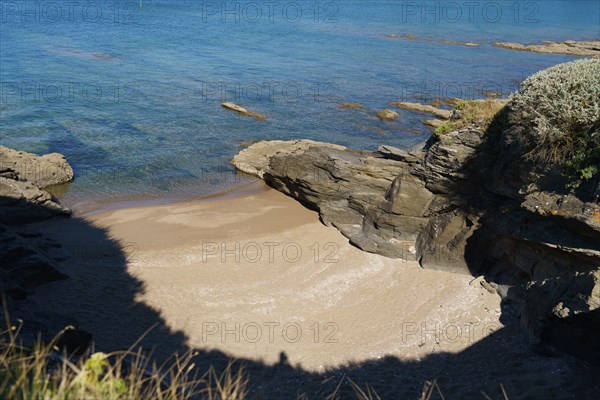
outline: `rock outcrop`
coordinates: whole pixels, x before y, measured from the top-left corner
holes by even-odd
[[[436,119],[429,119],[424,121],[424,124],[431,127],[436,128],[444,124],[445,122],[444,120]]]
[[[73,170],[64,157],[57,153],[40,156],[7,148],[0,145],[0,223],[13,224],[31,222],[51,217],[55,215],[70,215],[70,210],[59,204],[54,197],[42,188],[72,181],[74,176]]]
[[[0,222],[11,224],[31,222],[52,217],[56,215],[70,215],[70,210],[58,203],[49,193],[30,183],[13,180],[5,178],[0,178]]]
[[[597,195],[576,196],[565,191],[563,178],[554,171],[523,164],[503,136],[492,135],[475,124],[430,141],[423,147],[409,151],[383,146],[376,152],[352,150],[341,146],[304,140],[285,142],[261,142],[242,151],[232,161],[238,169],[261,177],[272,186],[319,211],[323,223],[336,227],[358,248],[387,256],[419,261],[422,267],[484,276],[503,298],[520,312],[523,325],[531,333],[532,341],[541,341],[540,348],[555,347],[595,361],[600,361],[600,346],[585,338],[600,327],[600,208]],[[566,336],[566,332],[577,332],[575,340]],[[594,189],[599,182],[589,182]]]
[[[41,156],[11,149],[0,145],[0,177],[2,177],[23,182],[28,182],[41,188],[72,181],[74,177],[73,169],[62,154],[57,153],[53,153]]]
[[[262,142],[240,152],[233,160],[234,165],[242,171],[254,174],[264,179],[277,189],[297,199],[309,207],[319,210],[323,223],[337,228],[357,246],[367,251],[379,253],[392,257],[414,258],[414,246],[404,244],[414,242],[419,231],[426,221],[421,216],[400,215],[394,213],[395,208],[402,208],[398,201],[394,207],[394,193],[391,187],[407,186],[399,176],[408,168],[409,162],[386,158],[381,154],[349,149],[342,146],[318,143],[308,140]],[[422,190],[415,188],[415,195]],[[400,230],[394,226],[404,226]]]
[[[438,108],[434,107],[430,105],[424,105],[419,103],[403,102],[390,102],[389,104],[392,106],[408,110],[425,113],[428,113],[440,118],[445,119],[450,119],[452,116],[452,111]]]
[[[29,290],[46,283],[66,278],[66,276],[60,272],[55,260],[38,246],[34,244],[27,238],[8,228],[7,226],[0,224],[0,292],[4,293],[11,300],[18,300],[26,297]]]
[[[70,210],[62,205],[49,193],[42,189],[45,187],[68,182],[74,178],[73,170],[64,157],[56,153],[41,156],[9,149],[0,145],[0,292],[4,293],[9,301],[22,299],[27,295],[29,290],[46,283],[67,278],[59,269],[57,262],[68,257],[58,244],[41,237],[40,233],[23,230],[23,224],[46,219],[55,216],[69,216]]]
[[[595,41],[570,41],[556,42],[546,41],[541,44],[535,44],[527,45],[511,42],[497,42],[493,43],[494,46],[507,49],[522,51],[526,51],[551,54],[564,54],[578,56],[591,56],[600,57],[600,40]]]
[[[396,112],[390,109],[387,108],[376,112],[377,117],[382,120],[392,121],[398,118],[399,114]]]

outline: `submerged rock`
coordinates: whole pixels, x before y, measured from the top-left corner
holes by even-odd
[[[369,131],[375,133],[379,135],[382,135],[386,134],[386,131],[383,129],[379,127],[371,127],[370,126]]]
[[[235,111],[240,114],[244,116],[248,116],[253,117],[258,120],[265,120],[268,118],[264,115],[256,112],[250,111],[243,107],[234,103],[230,102],[225,102],[221,104],[225,108]]]
[[[476,43],[470,42],[466,42],[457,40],[443,39],[432,37],[425,36],[419,37],[413,34],[401,34],[403,35],[395,34],[386,34],[385,37],[391,39],[400,39],[400,38],[408,40],[416,40],[424,42],[443,44],[452,45],[461,45],[469,47],[479,47],[480,45]]]
[[[471,42],[467,42],[455,40],[449,40],[445,39],[437,40],[434,39],[437,43],[455,45],[460,45],[470,47],[480,47],[480,45],[476,43]]]
[[[395,120],[399,117],[398,113],[390,109],[387,108],[376,112],[377,117],[382,120],[391,121]]]
[[[389,104],[396,107],[413,111],[432,114],[440,118],[446,119],[450,119],[453,113],[449,110],[440,109],[429,105],[424,105],[419,103],[403,102],[390,102]]]
[[[364,106],[358,103],[343,103],[338,105],[339,108],[348,109],[359,109],[364,108]]]

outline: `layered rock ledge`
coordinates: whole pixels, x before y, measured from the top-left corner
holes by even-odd
[[[510,142],[487,133],[481,126],[473,124],[408,151],[382,145],[377,152],[355,150],[337,145],[306,140],[260,142],[242,151],[232,161],[239,170],[261,177],[270,185],[318,211],[324,224],[336,227],[352,243],[363,250],[392,257],[419,261],[422,267],[485,276],[491,287],[520,312],[523,325],[531,334],[532,341],[542,343],[542,348],[554,347],[600,362],[600,346],[587,337],[600,326],[600,207],[594,189],[599,182],[590,182],[592,189],[579,196],[564,192],[564,178],[556,171],[516,162]]]
[[[223,104],[222,102],[222,107],[236,112],[240,115],[244,116],[253,117],[257,120],[265,120],[268,118],[264,115],[247,109],[246,108],[231,102],[224,102]]]
[[[0,292],[4,294],[9,301],[25,298],[31,289],[52,281],[67,278],[61,271],[57,263],[67,256],[58,243],[24,227],[26,223],[43,220],[55,216],[70,216],[70,210],[62,205],[48,192],[43,189],[49,186],[69,182],[74,178],[73,170],[63,155],[56,153],[40,156],[0,146]]]
[[[74,177],[73,170],[63,155],[56,153],[49,154],[42,156],[14,150],[0,145],[0,223],[25,223],[39,220],[57,215],[70,215],[70,210],[63,206],[49,193],[43,189],[53,185],[66,183],[72,181]]]
[[[568,41],[558,42],[546,41],[541,44],[533,44],[527,45],[519,43],[509,42],[497,42],[493,43],[494,46],[507,49],[522,51],[526,51],[551,54],[564,54],[578,56],[591,56],[600,57],[600,40],[596,40],[594,41]]]

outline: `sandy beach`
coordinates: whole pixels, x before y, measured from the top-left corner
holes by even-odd
[[[0,326],[0,399],[173,400],[439,400],[557,400],[600,399],[600,178],[600,47],[598,2],[579,0],[479,3],[379,1],[304,2],[102,1],[88,5],[0,1],[3,28],[0,37],[0,291],[4,321]]]
[[[258,181],[251,190],[236,195],[165,205],[112,210],[69,219],[57,219],[32,227],[61,242],[72,257],[61,264],[70,279],[44,285],[19,306],[23,313],[50,328],[72,324],[93,333],[97,349],[125,349],[145,334],[141,344],[152,349],[157,359],[164,359],[174,351],[199,350],[207,363],[220,364],[231,358],[239,360],[260,374],[275,374],[283,366],[313,382],[322,374],[351,366],[379,381],[394,394],[400,385],[408,393],[416,393],[425,380],[450,374],[445,386],[450,394],[482,387],[492,390],[501,382],[522,391],[534,383],[548,390],[569,381],[556,378],[564,371],[564,361],[537,357],[531,353],[515,323],[507,327],[501,320],[500,297],[486,290],[471,276],[421,269],[418,264],[366,253],[350,245],[335,228],[323,226],[316,213]],[[463,371],[448,367],[462,358]],[[524,370],[515,378],[514,368]],[[301,380],[300,387],[307,388],[308,383]],[[271,385],[281,385],[271,378]]]
[[[126,273],[143,284],[143,290],[135,294],[135,300],[157,311],[171,330],[184,332],[189,346],[224,351],[234,357],[253,358],[276,364],[283,351],[291,364],[315,371],[369,359],[392,355],[405,359],[417,359],[433,352],[446,351],[458,352],[500,328],[500,297],[489,293],[479,285],[469,285],[472,277],[420,269],[417,263],[391,259],[361,251],[353,246],[334,228],[324,226],[318,219],[318,214],[305,208],[294,200],[257,182],[252,193],[201,201],[100,212],[83,218],[91,224],[107,232],[110,238],[122,244]],[[64,226],[69,220],[59,220],[42,229],[57,230],[61,242],[74,244],[86,237],[77,237]],[[79,305],[71,311],[79,316],[79,325],[92,331],[103,328],[95,325],[101,318],[78,310]],[[101,257],[83,257],[69,261],[73,269],[80,269],[80,262],[99,262]],[[98,336],[98,343],[122,347],[128,343],[115,343]],[[68,287],[67,292],[85,289]],[[76,281],[56,285],[77,285]]]
[[[290,363],[312,370],[337,367],[348,362],[393,355],[403,358],[417,358],[436,351],[459,351],[501,326],[498,321],[500,299],[478,286],[469,286],[472,277],[423,270],[416,264],[365,253],[351,246],[336,229],[322,226],[316,213],[306,209],[293,200],[273,190],[266,190],[255,195],[204,202],[108,212],[93,216],[92,220],[120,241],[137,244],[138,248],[128,264],[130,273],[145,283],[147,291],[137,299],[159,311],[170,327],[187,333],[191,346],[213,348],[231,353],[233,357],[258,358],[268,363],[278,362],[280,352],[286,353]],[[421,332],[421,324],[427,325],[427,332]]]

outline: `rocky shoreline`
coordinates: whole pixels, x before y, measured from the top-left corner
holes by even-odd
[[[548,54],[563,54],[575,56],[581,56],[600,57],[600,40],[582,41],[566,40],[564,41],[546,41],[536,44],[525,44],[513,42],[494,42],[491,46],[507,49],[521,51],[525,51]],[[481,44],[456,40],[434,38],[430,37],[421,37],[411,34],[386,34],[384,37],[388,39],[402,39],[412,41],[418,41],[450,45],[459,45],[476,48],[481,47]]]
[[[318,211],[323,224],[335,227],[354,245],[365,251],[390,257],[418,261],[423,268],[480,276],[477,281],[486,289],[496,292],[520,313],[523,327],[530,333],[531,341],[541,353],[550,354],[565,351],[596,363],[600,360],[600,346],[590,339],[599,325],[600,289],[600,220],[597,181],[577,195],[562,192],[564,178],[552,170],[541,170],[515,162],[514,150],[502,135],[496,137],[476,123],[444,135],[407,151],[384,145],[375,152],[355,150],[343,146],[306,140],[257,142],[233,158],[236,169],[263,178],[269,185]],[[56,264],[69,257],[53,239],[28,230],[23,224],[56,216],[69,216],[69,210],[62,206],[43,187],[72,181],[74,172],[62,155],[56,154],[38,156],[1,147],[2,168],[0,174],[0,244],[2,248],[3,282],[2,291],[13,301],[25,298],[31,290],[46,283],[67,278]]]
[[[74,177],[73,170],[63,155],[56,153],[40,156],[0,146],[0,264],[1,284],[0,291],[6,295],[8,302],[25,298],[32,289],[49,282],[67,278],[56,264],[67,256],[60,244],[51,238],[42,236],[39,232],[29,230],[24,224],[43,220],[56,216],[70,216],[70,210],[59,203],[44,187],[71,182]]]
[[[408,151],[382,144],[377,151],[357,150],[334,144],[303,140],[258,142],[241,151],[232,161],[237,170],[260,177],[269,185],[317,211],[323,224],[337,228],[355,246],[367,252],[418,262],[422,268],[471,275],[486,290],[499,294],[504,302],[519,313],[521,322],[536,349],[547,356],[566,352],[594,363],[600,363],[600,344],[593,339],[600,326],[600,176],[586,181],[575,190],[567,189],[567,179],[558,168],[519,157],[521,150],[506,129],[508,106],[503,107],[490,122],[467,108],[446,110],[414,103],[393,103],[389,105],[421,113],[431,113],[458,128],[443,134],[432,135],[428,141]],[[56,264],[70,257],[55,241],[27,228],[24,224],[71,213],[44,188],[71,181],[74,176],[72,168],[61,154],[38,156],[0,146],[0,255],[2,279],[0,289],[11,302],[26,298],[30,290],[46,283],[67,278]]]
[[[40,156],[7,148],[0,145],[0,223],[22,223],[40,220],[57,215],[70,215],[70,210],[63,206],[48,192],[44,188],[54,185],[62,184],[72,181],[74,177],[73,170],[63,155],[56,153]]]
[[[377,152],[353,150],[342,146],[305,140],[260,142],[242,151],[232,161],[239,170],[261,177],[271,186],[318,211],[324,224],[335,227],[356,246],[366,251],[408,260],[417,260],[423,268],[482,276],[486,285],[496,291],[520,313],[523,327],[530,333],[531,341],[540,352],[550,354],[565,351],[593,362],[600,362],[600,346],[591,339],[600,325],[600,219],[597,180],[580,189],[576,195],[565,190],[565,179],[558,171],[523,163],[515,154],[515,146],[502,134],[494,131],[494,123],[487,128],[475,123],[464,128],[430,140],[423,145],[409,151],[382,145]]]
[[[540,44],[533,44],[527,45],[519,43],[509,42],[494,42],[492,46],[519,51],[527,51],[539,53],[554,54],[564,54],[576,56],[585,56],[600,57],[600,40],[590,41],[577,41],[567,40],[569,41],[558,42],[546,41]]]

